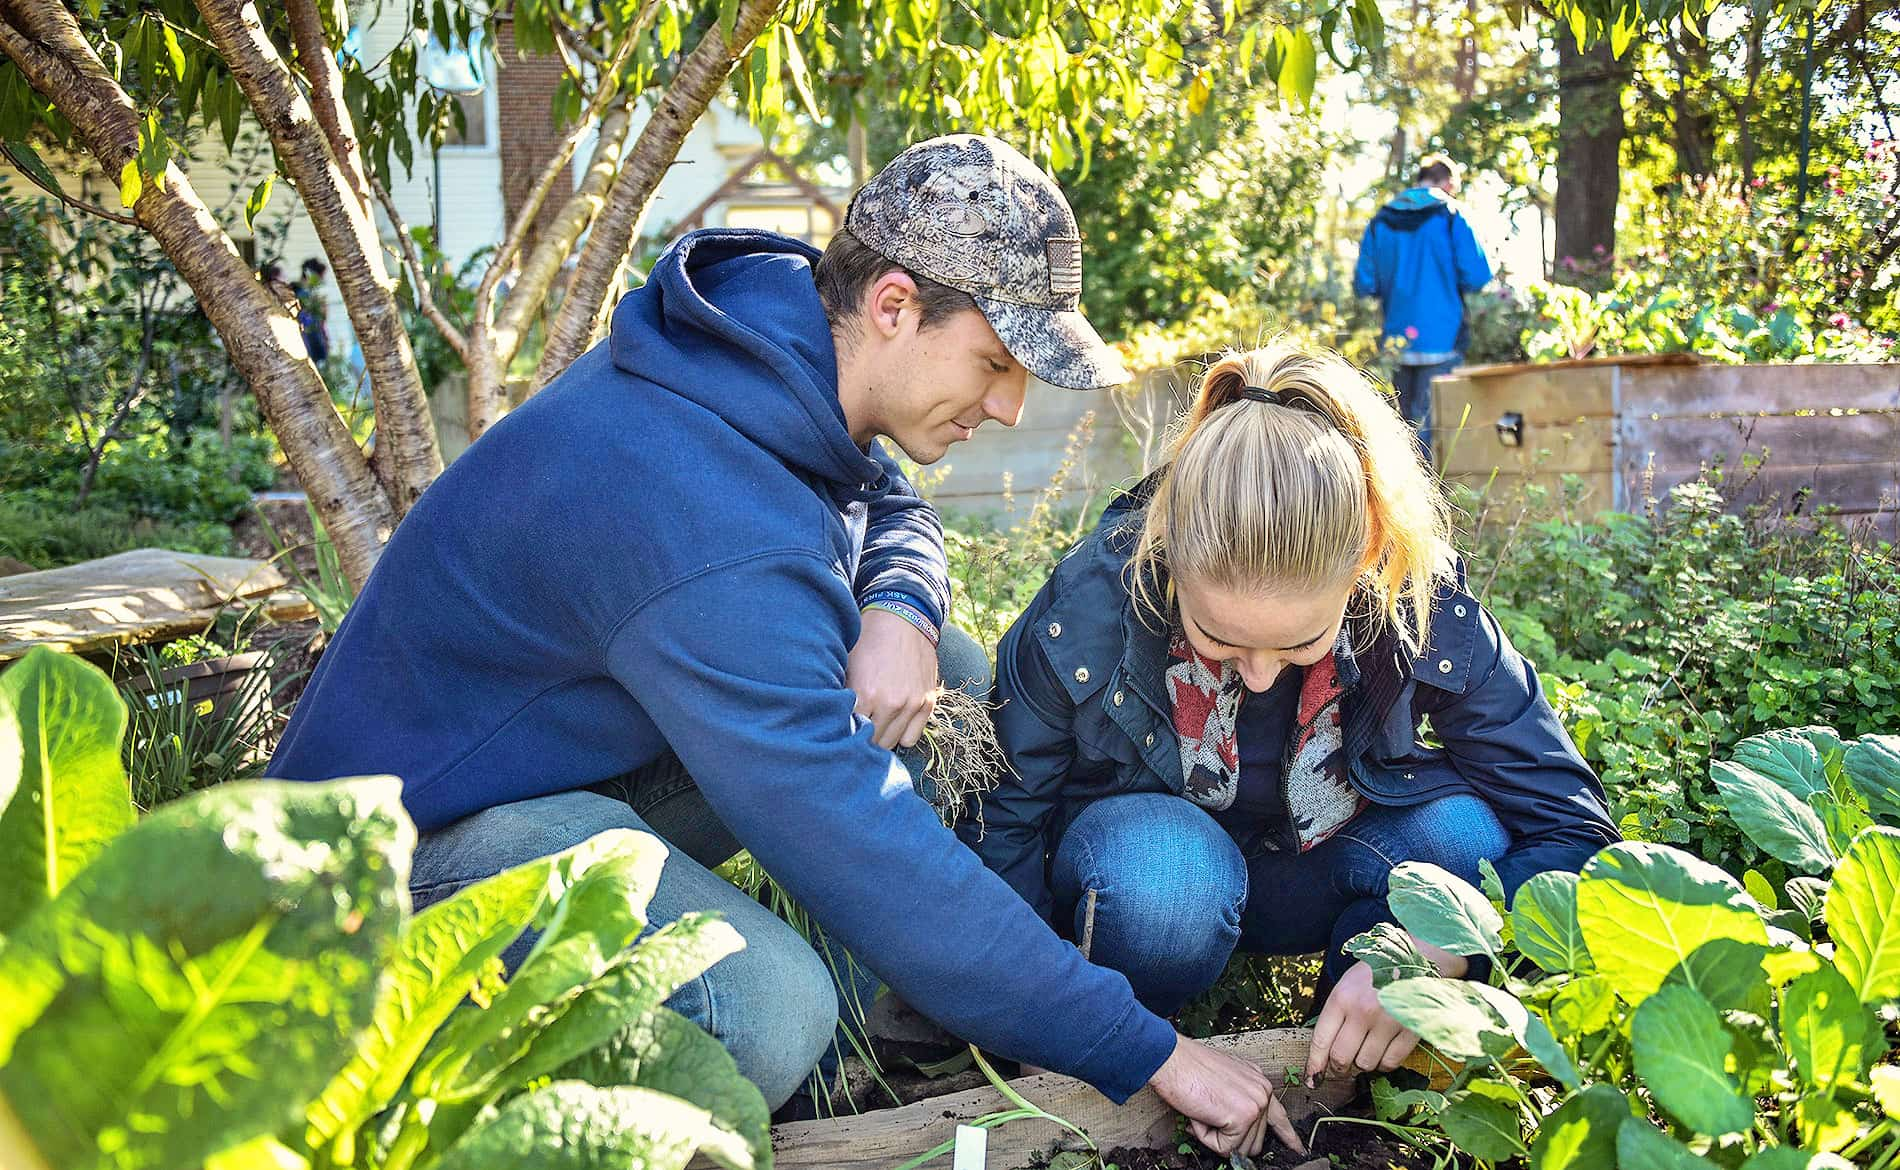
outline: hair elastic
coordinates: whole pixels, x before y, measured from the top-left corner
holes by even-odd
[[[1248,400],[1276,405],[1292,409],[1301,410],[1317,415],[1324,421],[1331,422],[1331,415],[1317,402],[1302,390],[1277,391],[1247,384],[1241,391],[1241,396]]]

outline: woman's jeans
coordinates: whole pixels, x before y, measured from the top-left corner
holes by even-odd
[[[747,945],[675,992],[665,1005],[704,1028],[731,1052],[741,1073],[758,1086],[774,1110],[799,1088],[832,1044],[839,1017],[841,992],[826,961],[777,916],[711,871],[740,848],[671,753],[633,773],[596,786],[489,808],[419,838],[410,883],[417,911],[506,868],[558,853],[611,828],[652,832],[672,846],[648,910],[646,935],[692,911],[716,911],[738,930]],[[990,671],[983,649],[962,631],[946,626],[939,650],[940,679],[980,695],[988,692]],[[530,933],[502,954],[511,973],[533,945]],[[922,774],[922,753],[898,753],[914,777]],[[899,882],[905,874],[881,876]]]
[[[1458,794],[1407,807],[1368,806],[1329,839],[1305,853],[1264,852],[1246,859],[1232,838],[1202,809],[1175,794],[1141,793],[1107,797],[1088,806],[1067,829],[1051,866],[1058,925],[1073,923],[1074,938],[1082,938],[1089,889],[1096,892],[1090,959],[1125,973],[1144,1006],[1168,1017],[1217,980],[1235,949],[1271,954],[1325,953],[1324,980],[1334,982],[1355,962],[1343,951],[1346,942],[1380,922],[1393,921],[1386,902],[1390,871],[1401,861],[1429,861],[1476,885],[1479,861],[1501,855],[1510,841],[1490,807],[1477,796]]]

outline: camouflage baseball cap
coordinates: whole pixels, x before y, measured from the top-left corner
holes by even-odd
[[[1015,149],[995,138],[953,134],[912,145],[857,191],[847,212],[844,226],[865,245],[917,274],[970,294],[1009,352],[1031,372],[1052,386],[1092,390],[1129,381],[1127,369],[1080,313],[1081,240],[1073,214],[1055,182]]]

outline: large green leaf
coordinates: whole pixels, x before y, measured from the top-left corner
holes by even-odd
[[[1877,825],[1857,837],[1838,866],[1825,900],[1825,919],[1836,946],[1835,959],[1839,970],[1855,988],[1860,1000],[1870,1003],[1900,997],[1900,830]]]
[[[1603,848],[1586,867],[1577,891],[1579,925],[1593,960],[1623,998],[1635,1005],[1658,989],[1668,974],[1701,946],[1720,937],[1751,943],[1767,943],[1766,927],[1738,882],[1721,870],[1679,850],[1649,843],[1625,842]]]
[[[1690,1129],[1710,1137],[1746,1131],[1754,1122],[1753,1107],[1725,1066],[1732,1043],[1714,1006],[1687,986],[1666,986],[1645,1000],[1634,1012],[1629,1030],[1636,1069],[1658,1103]]]
[[[637,1019],[604,1044],[583,1055],[556,1072],[556,1079],[575,1079],[598,1085],[634,1085],[680,1098],[707,1110],[716,1124],[735,1133],[746,1145],[757,1163],[764,1165],[770,1150],[769,1111],[757,1087],[743,1077],[728,1050],[692,1022],[661,1006]]]
[[[1346,946],[1347,952],[1367,964],[1372,973],[1375,989],[1404,978],[1437,976],[1437,969],[1421,954],[1411,936],[1402,929],[1390,923],[1379,923],[1369,930],[1349,940]]]
[[[1521,885],[1511,906],[1511,918],[1516,945],[1521,952],[1548,973],[1587,974],[1595,969],[1578,924],[1576,898],[1579,875],[1564,871],[1536,874]]]
[[[1550,1021],[1555,1030],[1562,1035],[1577,1037],[1586,1036],[1606,1028],[1614,1021],[1617,1002],[1614,989],[1607,978],[1600,975],[1592,975],[1571,980],[1552,993],[1549,1003]]]
[[[462,1136],[436,1164],[436,1170],[599,1170],[604,1167],[633,1165],[645,1170],[680,1170],[699,1149],[723,1166],[747,1170],[755,1165],[746,1142],[717,1125],[706,1110],[680,1099],[639,1087],[600,1087],[564,1080],[509,1101],[496,1115]]]
[[[1732,819],[1749,839],[1770,855],[1803,872],[1824,873],[1833,865],[1833,851],[1826,825],[1812,807],[1780,785],[1742,763],[1726,761],[1712,761],[1711,776]]]
[[[1463,1091],[1449,1095],[1447,1104],[1438,1116],[1439,1124],[1459,1149],[1472,1156],[1494,1164],[1527,1154],[1523,1141],[1516,1097],[1508,1087],[1479,1079]]]
[[[20,785],[23,767],[23,747],[18,720],[13,709],[13,705],[4,688],[0,688],[0,814],[7,809]]]
[[[1481,892],[1445,869],[1428,863],[1404,862],[1394,868],[1389,878],[1388,906],[1401,925],[1417,939],[1460,956],[1484,955],[1495,957],[1500,949],[1501,916]]]
[[[54,1166],[178,1167],[199,1164],[207,1154],[286,1127],[349,1058],[355,1035],[370,1020],[379,976],[407,907],[406,885],[415,832],[400,805],[398,780],[378,778],[317,784],[258,782],[221,786],[164,807],[109,843],[91,865],[21,925],[0,956],[0,1087]]]
[[[1630,1116],[1624,1120],[1617,1134],[1617,1154],[1619,1170],[1701,1170],[1715,1165],[1659,1130],[1645,1118]]]
[[[1380,1002],[1395,1019],[1450,1058],[1467,1062],[1502,1057],[1520,1044],[1529,1016],[1524,1006],[1506,991],[1481,984],[1461,980],[1432,977],[1401,979],[1378,991]]]
[[[1854,788],[1867,800],[1870,810],[1886,824],[1900,824],[1900,735],[1868,735],[1848,746],[1843,761],[1847,777]]]
[[[1713,940],[1698,948],[1665,977],[1665,987],[1680,986],[1691,989],[1720,1011],[1744,1009],[1763,1012],[1768,1010],[1769,987],[1763,965],[1769,949],[1762,945],[1724,938]]]
[[[404,925],[394,958],[375,1005],[371,1027],[360,1037],[353,1057],[309,1109],[309,1144],[315,1147],[358,1125],[389,1104],[437,1028],[499,960],[499,956],[533,919],[544,897],[550,866],[546,858],[494,875],[431,906]]]
[[[1861,1003],[1849,981],[1833,967],[1824,967],[1798,978],[1782,994],[1779,1019],[1782,1041],[1804,1083],[1824,1091],[1840,1083],[1859,1080],[1885,1048],[1884,1033],[1874,1013]]]
[[[1737,743],[1730,755],[1733,760],[1761,776],[1810,807],[1829,794],[1825,770],[1825,748],[1808,729],[1786,729],[1773,731],[1749,737]]]
[[[32,910],[60,891],[116,836],[132,824],[134,815],[119,751],[127,719],[125,708],[109,678],[86,662],[39,646],[0,676],[0,690],[11,708],[11,729],[0,737],[21,744],[21,770],[11,799],[0,816],[0,934],[10,930]]]
[[[1531,1170],[1612,1170],[1616,1166],[1618,1131],[1631,1114],[1628,1100],[1622,1092],[1607,1084],[1595,1084],[1570,1097],[1556,1110],[1545,1118],[1531,1149],[1529,1163]]]
[[[1522,1040],[1524,1047],[1545,1069],[1549,1074],[1571,1091],[1581,1086],[1581,1072],[1543,1018],[1532,1012],[1528,1019]]]
[[[679,986],[698,977],[724,957],[742,950],[745,944],[736,929],[721,920],[705,914],[689,914],[641,940],[620,963],[583,990],[570,1007],[533,1036],[526,1051],[507,1073],[516,1084],[551,1073],[575,1058],[604,1044],[633,1020],[641,1018],[664,1002]]]
[[[506,988],[483,1011],[458,1013],[439,1031],[417,1064],[416,1093],[446,1101],[470,1100],[490,1092],[503,1072],[526,1052],[536,1033],[564,1013],[586,987],[620,961],[621,954],[644,926],[644,913],[667,855],[666,845],[653,835],[629,830],[610,830],[550,860],[550,898],[537,922],[542,933]]]

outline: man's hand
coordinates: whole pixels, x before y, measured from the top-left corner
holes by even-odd
[[[1221,1156],[1240,1153],[1250,1158],[1263,1152],[1268,1129],[1292,1150],[1303,1155],[1306,1151],[1266,1076],[1255,1066],[1178,1034],[1174,1052],[1149,1081],[1161,1098],[1187,1118],[1191,1137]]]
[[[863,612],[860,639],[848,655],[846,682],[856,697],[855,712],[873,722],[875,744],[890,750],[916,745],[935,707],[938,690],[937,651],[928,638],[899,615],[873,608]]]
[[[1381,1006],[1370,967],[1362,961],[1350,968],[1331,991],[1319,1017],[1305,1068],[1309,1087],[1322,1075],[1344,1076],[1358,1073],[1395,1070],[1417,1046],[1418,1035],[1404,1028]],[[1423,955],[1447,977],[1460,978],[1469,966],[1465,959],[1414,939]]]

